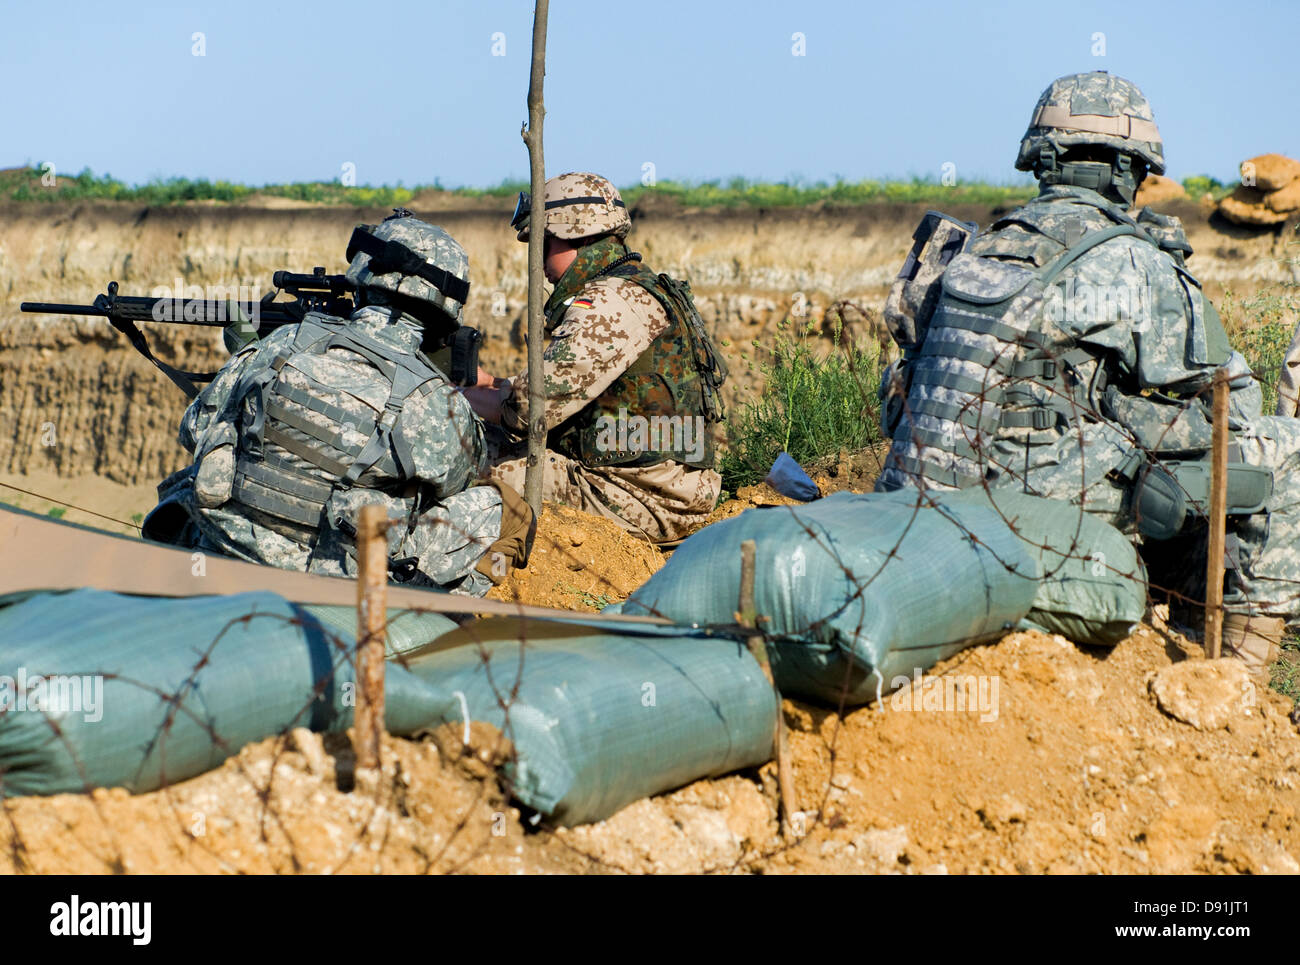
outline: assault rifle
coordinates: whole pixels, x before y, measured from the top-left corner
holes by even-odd
[[[310,275],[276,270],[271,279],[276,289],[256,301],[201,299],[120,295],[117,281],[109,282],[107,294],[99,294],[91,305],[22,302],[21,312],[102,317],[128,338],[134,348],[168,377],[191,400],[200,392],[195,383],[211,381],[217,374],[182,371],[154,357],[137,322],[158,322],[223,328],[227,346],[232,352],[257,337],[280,326],[297,323],[310,311],[347,318],[355,310],[355,287],[343,274],[329,275],[319,266]],[[431,347],[434,360],[456,385],[473,385],[477,380],[480,331],[461,325]],[[274,301],[281,292],[294,296],[292,301]]]

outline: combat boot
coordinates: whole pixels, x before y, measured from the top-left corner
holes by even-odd
[[[1170,627],[1181,633],[1193,642],[1199,642],[1203,640],[1205,619],[1204,614],[1204,604],[1178,598],[1170,601],[1168,623]]]
[[[1271,666],[1280,657],[1280,647],[1286,623],[1278,618],[1228,613],[1224,615],[1222,633],[1222,654],[1243,660],[1252,677],[1267,684],[1269,680]]]

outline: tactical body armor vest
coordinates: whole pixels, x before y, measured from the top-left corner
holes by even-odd
[[[661,303],[669,320],[669,327],[599,396],[578,413],[550,431],[547,446],[585,464],[595,466],[615,465],[648,466],[670,460],[696,468],[711,469],[715,460],[712,427],[723,418],[723,407],[719,390],[727,371],[705,329],[691,298],[689,286],[663,274],[656,274],[630,258],[601,273],[598,277],[622,277],[640,284]],[[696,459],[687,454],[692,447],[703,453]],[[560,305],[556,311],[562,314],[566,306]]]
[[[931,317],[915,319],[918,332],[904,360],[904,399],[879,489],[895,489],[910,485],[945,489],[970,487],[997,478],[1002,468],[991,462],[994,440],[1013,431],[1028,444],[1050,444],[1081,419],[1098,420],[1108,372],[1102,349],[1078,347],[1070,333],[1047,318],[1047,299],[1052,281],[1081,255],[1116,237],[1131,237],[1162,248],[1161,242],[1115,205],[1074,197],[1077,218],[1061,218],[1062,204],[1032,203],[993,226],[993,236],[982,239],[983,255],[969,252],[969,239],[950,260],[938,280]],[[1216,315],[1203,320],[1217,365],[1228,359],[1227,341]],[[1001,244],[998,231],[1016,224],[1031,230]],[[1173,264],[1187,285],[1200,287],[1176,258]],[[997,255],[1020,257],[1021,263],[998,259]],[[924,304],[927,299],[913,295],[911,303]],[[927,240],[918,236],[914,255]],[[1041,267],[1025,267],[1024,260]]]
[[[400,497],[416,474],[409,446],[396,431],[406,401],[414,395],[428,395],[446,380],[421,353],[410,353],[367,336],[340,318],[309,312],[299,326],[293,341],[268,365],[246,374],[230,396],[228,415],[239,420],[231,502],[254,511],[265,525],[311,549],[324,525],[323,512],[333,492],[359,485]],[[368,405],[345,409],[323,400],[333,394],[295,363],[304,356],[318,356],[335,347],[345,348],[375,366],[375,381],[385,381],[392,387],[382,413],[376,418],[366,415]],[[291,368],[307,380],[308,389],[286,383],[282,375]],[[365,442],[349,442],[345,434],[365,436]],[[411,512],[416,513],[418,499],[412,499]],[[309,412],[325,420],[307,418]]]

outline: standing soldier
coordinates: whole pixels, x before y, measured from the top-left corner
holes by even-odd
[[[1127,211],[1145,174],[1164,172],[1163,145],[1148,102],[1134,84],[1103,71],[1060,77],[1039,97],[1015,165],[1036,175],[1040,195],[975,238],[970,226],[929,214],[886,305],[887,321],[905,353],[887,385],[886,428],[894,440],[877,489],[1007,487],[1072,503],[1141,534],[1154,585],[1179,588],[1203,600],[1212,379],[1220,369],[1230,377],[1229,563],[1225,595],[1224,646],[1261,675],[1275,657],[1285,624],[1300,617],[1300,421],[1261,415],[1262,394],[1242,356],[1232,350],[1215,310],[1184,263],[1192,251],[1177,219],[1144,210],[1134,219]]]
[[[146,535],[281,568],[338,576],[356,576],[355,522],[361,505],[378,502],[400,523],[389,527],[390,571],[392,580],[479,595],[526,560],[532,516],[522,498],[504,486],[472,486],[485,466],[484,427],[429,356],[458,326],[469,289],[467,253],[450,235],[399,210],[377,227],[362,226],[353,234],[346,277],[356,286],[356,309],[347,320],[315,312],[239,349],[185,411],[179,441],[195,456],[193,464],[159,486],[162,500],[145,524]]]
[[[722,415],[719,391],[726,372],[696,310],[687,285],[650,270],[623,242],[631,224],[624,201],[609,181],[592,173],[564,173],[546,182],[545,272],[554,289],[544,308],[549,339],[544,355],[545,419],[548,429],[543,498],[599,515],[652,542],[665,543],[684,537],[713,511],[720,492],[720,476],[714,471],[713,428]],[[527,432],[529,371],[506,380],[483,373],[479,385],[464,391],[478,413],[514,436],[498,435],[491,477],[518,489],[523,489]],[[511,225],[521,242],[529,239],[529,198],[522,194]]]

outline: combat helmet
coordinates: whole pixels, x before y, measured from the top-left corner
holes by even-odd
[[[378,226],[360,225],[353,232],[346,255],[350,263],[345,277],[359,289],[391,293],[413,303],[433,306],[458,325],[469,293],[469,263],[467,253],[445,230],[416,218],[404,208],[398,208]]]
[[[624,238],[632,225],[625,203],[611,182],[601,176],[590,173],[568,172],[549,179],[545,185],[546,231],[555,237],[567,240],[576,240],[609,234]],[[516,230],[518,241],[528,240],[531,199],[527,192],[521,192],[511,224]]]
[[[1131,201],[1133,190],[1147,171],[1161,175],[1165,171],[1163,144],[1148,101],[1135,84],[1102,70],[1065,76],[1053,81],[1038,99],[1018,152],[1015,168],[1032,172],[1041,180],[1052,183],[1071,183],[1103,190],[1112,183]],[[1109,178],[1100,163],[1086,161],[1063,173],[1057,159],[1082,147],[1103,148],[1116,159]],[[1139,170],[1129,173],[1136,159]]]

